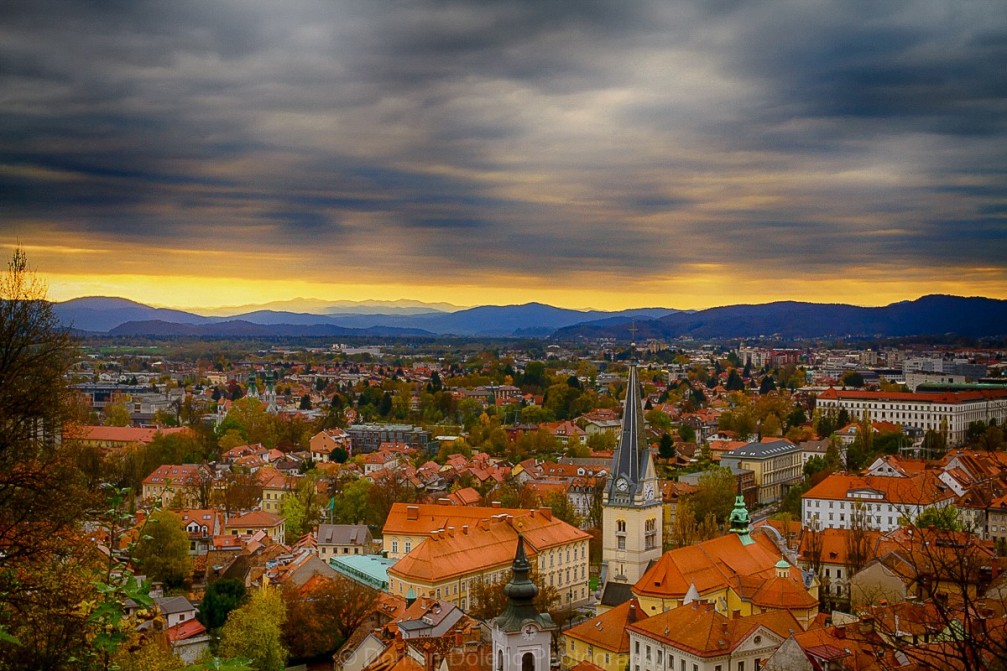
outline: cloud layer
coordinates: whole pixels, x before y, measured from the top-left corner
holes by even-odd
[[[573,288],[658,293],[698,278],[724,289],[760,279],[797,294],[803,282],[863,278],[924,290],[929,280],[956,281],[983,294],[1007,286],[1007,15],[996,2],[759,2],[563,0],[235,2],[7,2],[0,14],[0,231],[40,250],[41,267],[56,273],[199,274],[234,277],[244,271],[310,276],[321,283],[411,283]],[[670,295],[666,305],[688,304]]]

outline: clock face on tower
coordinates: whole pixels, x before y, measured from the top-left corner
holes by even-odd
[[[654,495],[654,486],[652,483],[648,483],[645,487],[645,500],[649,500],[653,499]]]
[[[629,484],[627,480],[623,478],[619,478],[616,483],[616,489],[620,492],[625,493],[629,489]]]

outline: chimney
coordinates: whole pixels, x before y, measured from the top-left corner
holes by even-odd
[[[546,520],[551,521],[552,519],[552,512],[551,508],[544,507],[539,509],[539,512]]]
[[[494,508],[500,508],[501,506],[501,502],[499,501],[492,501],[491,503],[491,507]]]
[[[469,530],[469,525],[465,524],[466,525],[462,525],[462,533],[465,535],[467,535]]]
[[[449,526],[447,529],[447,535],[450,537],[454,537],[455,526]]]
[[[451,501],[450,499],[445,497],[442,497],[438,499],[437,504],[443,506],[447,506],[451,505]]]
[[[741,617],[741,611],[740,609],[736,609],[732,611],[732,619],[740,619]]]
[[[845,625],[837,625],[835,629],[835,635],[837,639],[845,639],[846,635],[845,629]]]
[[[870,634],[874,629],[873,616],[869,615],[864,615],[861,619],[859,623],[859,628],[861,633],[866,634]]]
[[[418,520],[419,514],[419,506],[411,505],[407,507],[407,520]]]

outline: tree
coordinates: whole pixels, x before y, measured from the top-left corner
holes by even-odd
[[[223,486],[216,491],[213,498],[218,505],[222,505],[228,514],[239,511],[252,509],[258,504],[262,495],[262,486],[254,475],[247,473],[226,473],[223,478]]]
[[[759,391],[760,395],[764,395],[776,390],[776,385],[774,380],[771,375],[766,375],[761,379]]]
[[[1004,670],[1007,657],[1007,622],[1002,615],[1007,604],[1007,589],[990,568],[997,562],[988,545],[969,533],[908,526],[888,536],[889,548],[885,556],[897,557],[898,571],[907,583],[907,602],[899,605],[878,603],[889,595],[871,589],[872,585],[854,580],[851,597],[863,615],[870,615],[876,633],[874,657],[892,659],[891,668]],[[913,636],[907,635],[905,623],[912,618]]]
[[[867,563],[870,559],[870,534],[867,514],[863,503],[856,502],[850,514],[849,527],[849,532],[846,536],[846,562],[847,576],[852,576],[859,572]]]
[[[341,497],[336,497],[332,510],[333,522],[340,524],[356,524],[369,522],[371,518],[368,511],[369,501],[369,491],[373,486],[369,480],[360,478],[344,486]]]
[[[937,507],[933,506],[925,508],[916,518],[913,522],[914,526],[921,528],[927,528],[932,527],[936,529],[947,531],[964,531],[959,519],[957,506],[951,505],[942,507]]]
[[[225,657],[242,657],[251,659],[258,671],[281,671],[286,667],[287,651],[282,642],[282,628],[286,620],[286,607],[278,589],[266,587],[254,591],[247,603],[232,611],[221,631],[221,636],[218,652]]]
[[[579,514],[567,495],[561,492],[551,492],[546,497],[543,503],[552,510],[553,514],[559,519],[575,527],[579,527],[582,521]]]
[[[140,539],[134,556],[148,578],[156,582],[162,582],[169,588],[180,587],[191,579],[192,569],[191,557],[189,553],[189,540],[180,517],[172,511],[162,510],[152,514],[144,536]]]
[[[357,628],[374,609],[378,598],[377,591],[347,578],[338,576],[328,580],[308,583],[305,589],[290,587],[284,589],[283,598],[287,608],[288,619],[284,628],[284,642],[294,659],[309,659],[335,651]]]
[[[223,626],[230,612],[240,606],[246,597],[246,590],[244,584],[236,579],[225,578],[214,581],[208,585],[197,618],[210,630],[216,630]]]
[[[113,426],[122,427],[129,426],[131,422],[131,416],[124,400],[120,399],[107,404],[103,412],[104,418],[102,423],[106,426]]]
[[[738,373],[736,369],[731,369],[725,388],[729,391],[742,391],[745,387],[743,379]]]
[[[865,381],[862,374],[856,371],[847,371],[843,373],[840,382],[844,386],[859,388],[864,387]]]
[[[721,467],[716,467],[699,477],[697,491],[693,494],[692,501],[694,506],[696,521],[702,523],[707,514],[712,513],[716,519],[719,525],[723,525],[730,515],[734,505],[737,489],[737,480],[729,469]]]
[[[659,443],[659,455],[661,459],[670,460],[675,457],[676,453],[674,446],[674,442],[670,434],[662,434]]]
[[[349,456],[348,452],[344,447],[337,446],[329,453],[329,459],[331,462],[341,464],[346,462]]]
[[[76,347],[68,331],[62,327],[46,297],[45,284],[29,269],[27,258],[20,247],[14,251],[6,272],[0,274],[0,541],[3,557],[0,573],[0,632],[39,609],[34,605],[52,599],[67,603],[66,584],[75,577],[56,568],[60,562],[69,563],[67,542],[94,498],[84,487],[75,463],[74,427],[65,425],[73,402],[66,375],[74,362]],[[73,616],[63,609],[54,625],[69,624]],[[56,651],[63,659],[74,650],[67,645]],[[35,642],[25,642],[30,653]]]
[[[504,590],[511,578],[509,569],[504,577],[494,580],[488,580],[484,578],[470,580],[469,592],[470,604],[466,613],[475,619],[487,621],[501,614],[506,607],[509,599]],[[560,598],[556,588],[543,585],[543,581],[539,579],[537,567],[533,567],[530,578],[538,587],[538,592],[534,599],[534,605],[539,612],[552,612]]]

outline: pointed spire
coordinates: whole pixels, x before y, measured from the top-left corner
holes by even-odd
[[[610,499],[614,497],[632,497],[643,476],[649,451],[641,449],[642,407],[640,399],[637,367],[633,364],[629,370],[625,399],[620,440],[614,455],[609,484],[609,493]]]
[[[504,591],[508,598],[508,605],[502,614],[496,618],[496,626],[505,631],[518,631],[526,622],[535,622],[539,628],[549,628],[554,626],[551,617],[547,614],[539,614],[533,602],[538,592],[538,588],[530,579],[531,565],[526,554],[523,535],[518,533],[518,542],[515,556],[512,566],[512,577],[510,582],[505,586]]]

